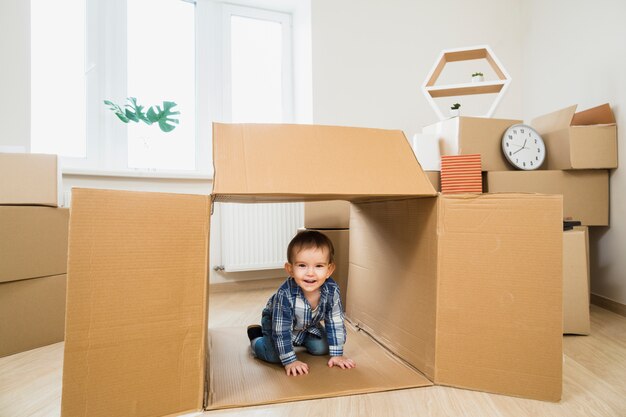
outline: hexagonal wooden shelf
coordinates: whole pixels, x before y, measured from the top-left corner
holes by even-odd
[[[462,48],[443,50],[436,60],[434,65],[422,86],[422,90],[428,101],[440,120],[446,119],[435,102],[434,98],[456,96],[497,93],[497,96],[486,114],[481,117],[491,117],[500,101],[503,95],[507,89],[511,79],[506,71],[489,46],[488,45],[477,46]],[[475,60],[478,59],[485,59],[494,71],[499,79],[492,81],[484,81],[458,84],[442,85],[435,85],[438,79],[447,63],[452,62]]]

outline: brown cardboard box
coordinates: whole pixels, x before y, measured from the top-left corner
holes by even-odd
[[[588,235],[587,227],[581,227],[563,232],[563,333],[586,335],[590,334],[589,291],[589,258]]]
[[[560,169],[606,169],[617,168],[618,164],[617,153],[617,130],[614,115],[608,103],[597,107],[576,113],[576,105],[533,119],[531,124],[543,138],[546,145],[546,154],[545,169],[555,170]]]
[[[349,229],[338,230],[316,229],[320,232],[326,235],[332,241],[335,252],[335,261],[336,269],[332,276],[339,286],[341,293],[341,300],[345,310],[346,307],[346,296],[348,289],[349,252]],[[311,230],[317,230],[315,229],[308,229]]]
[[[64,337],[66,278],[66,274],[53,276],[7,282],[0,282],[0,357],[63,341]]]
[[[565,220],[576,220],[581,221],[582,225],[593,226],[609,226],[609,176],[606,170],[552,171],[540,171],[522,171],[490,172],[486,173],[486,181],[487,191],[491,193],[500,192],[511,192],[557,194],[563,195],[563,216]]]
[[[0,153],[0,204],[33,205],[58,206],[60,191],[60,179],[57,155],[6,153]]]
[[[22,206],[0,206],[0,282],[63,274],[67,272],[67,256],[69,209],[48,207]]]
[[[512,170],[513,168],[506,160],[502,152],[501,139],[506,129],[510,126],[522,122],[521,120],[468,117],[461,116],[451,118],[422,128],[422,133],[435,134],[440,137],[440,145],[441,155],[451,155],[482,154],[482,171],[495,171]]]
[[[559,400],[561,392],[561,310],[562,252],[561,197],[540,195],[485,194],[481,195],[442,195],[437,199],[421,199],[355,204],[352,211],[348,305],[348,316],[401,357],[422,372],[435,383],[553,401]]]
[[[345,229],[349,228],[350,210],[350,203],[347,201],[336,200],[332,201],[310,202],[304,202],[304,227],[310,229]]]
[[[465,208],[462,195],[449,204],[432,197],[437,194],[418,164],[402,132],[372,129],[295,125],[214,125],[214,159],[216,172],[212,197],[74,189],[70,233],[68,276],[68,299],[62,406],[62,416],[158,416],[198,410],[305,399],[429,385],[430,381],[395,357],[377,343],[388,344],[383,335],[375,334],[373,339],[351,329],[345,354],[363,359],[353,373],[340,373],[316,363],[316,378],[303,378],[300,384],[285,384],[284,369],[251,360],[245,329],[209,329],[207,342],[207,252],[210,200],[247,202],[343,200],[374,205],[396,200],[417,201],[427,214],[427,227],[405,242],[377,221],[364,216],[350,245],[368,232],[379,238],[375,244],[406,249],[387,259],[372,259],[414,271],[419,263],[403,254],[426,253],[425,267],[431,271],[431,290],[423,296],[428,306],[405,306],[430,313],[418,322],[432,323],[430,331],[440,336],[427,352],[415,346],[424,363],[442,362],[435,380],[456,386],[552,400],[560,399],[562,246],[560,197],[522,196],[471,198]],[[536,279],[505,279],[482,282],[484,268],[468,268],[468,264],[485,265],[484,255],[497,251],[497,267],[536,244],[539,235],[548,254],[556,251],[560,256],[541,256],[541,265],[530,267]],[[515,230],[526,237],[526,216],[512,216],[520,203],[542,211],[543,234],[529,236],[516,246],[515,255],[508,249],[499,252],[496,243]],[[323,153],[331,156],[312,161],[311,175],[285,175],[295,170],[299,162],[285,156],[304,153]],[[476,224],[493,224],[493,237],[480,246],[480,256],[466,247],[474,244],[456,234],[480,237]],[[493,319],[493,306],[483,305],[484,296],[469,297],[461,278],[470,277],[476,295],[484,291],[504,307],[498,311],[506,317]],[[398,291],[411,292],[412,282],[398,282],[386,273],[375,277]],[[520,368],[532,361],[542,365],[543,373],[535,374],[538,365],[532,365],[520,385]],[[363,324],[372,328],[372,319],[393,323],[391,316],[360,318]],[[490,371],[482,367],[493,356],[500,369]],[[361,302],[350,285],[348,305]],[[518,326],[513,336],[511,327],[500,328],[504,318]],[[408,230],[414,228],[393,220],[392,227]],[[509,351],[512,336],[521,347]],[[497,225],[484,219],[497,218]],[[551,234],[556,226],[558,239]],[[355,158],[342,157],[350,152]]]

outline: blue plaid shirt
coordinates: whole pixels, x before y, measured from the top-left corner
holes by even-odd
[[[293,346],[301,346],[308,333],[322,337],[324,326],[329,346],[329,352],[331,356],[343,356],[343,346],[346,340],[346,330],[344,324],[344,316],[339,287],[332,278],[328,278],[320,288],[321,293],[318,307],[313,311],[304,294],[293,278],[289,277],[270,298],[264,310],[262,315],[270,315],[271,329],[263,329],[263,333],[271,335],[275,347],[284,366],[297,360]]]

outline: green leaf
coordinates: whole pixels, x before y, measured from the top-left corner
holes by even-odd
[[[144,106],[138,104],[136,97],[128,97],[124,110],[118,105],[109,100],[104,100],[104,104],[108,105],[110,110],[124,123],[131,121],[136,122],[142,121],[148,125],[150,125],[156,122],[163,132],[171,132],[179,123],[179,119],[171,117],[181,114],[179,111],[172,111],[177,104],[168,100],[163,102],[163,109],[159,106],[151,106],[145,114],[143,110]]]
[[[177,105],[175,102],[165,101],[163,103],[163,109],[159,106],[153,106],[148,109],[146,116],[150,123],[158,123],[161,130],[166,133],[171,131],[179,124],[179,120],[172,117],[181,113],[178,111],[172,111],[173,107]]]
[[[126,123],[130,122],[128,116],[127,118],[124,112],[119,105],[116,104],[109,100],[104,100],[104,104],[108,105],[111,111],[113,111],[115,114],[122,122]]]
[[[126,112],[126,116],[131,120],[136,122],[143,121],[148,125],[153,124],[146,117],[143,111],[144,106],[138,105],[136,97],[130,97],[126,100],[130,103],[126,104],[126,108],[127,106]]]

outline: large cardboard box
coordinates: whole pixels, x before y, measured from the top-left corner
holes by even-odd
[[[27,206],[0,206],[0,282],[63,274],[67,272],[67,257],[68,235],[69,209],[62,208]]]
[[[590,301],[589,278],[589,262],[588,231],[586,227],[580,227],[563,232],[563,333],[586,335],[590,334],[590,318],[589,305]]]
[[[607,170],[547,171],[538,171],[522,171],[490,172],[486,173],[486,188],[489,193],[506,192],[558,194],[563,195],[563,215],[565,220],[579,220],[582,225],[593,226],[609,226],[609,175]]]
[[[59,198],[61,190],[59,168],[56,155],[13,153],[0,153],[0,204],[58,206]]]
[[[7,282],[0,282],[0,357],[63,341],[64,335],[66,284],[66,274]]]
[[[337,200],[333,201],[309,202],[304,202],[304,227],[310,229],[345,229],[349,228],[350,210],[350,203],[346,201]]]
[[[539,117],[532,120],[531,124],[543,138],[546,145],[546,155],[545,168],[550,170],[585,169],[606,169],[617,168],[618,164],[617,151],[617,129],[614,116],[609,103],[580,112],[576,113],[576,105],[571,106]]]
[[[178,414],[193,410],[229,407],[431,385],[427,379],[380,346],[389,343],[381,334],[350,331],[346,352],[364,359],[355,370],[345,372],[316,364],[316,374],[287,383],[281,366],[268,366],[251,359],[245,329],[207,329],[207,245],[211,200],[248,202],[342,200],[376,206],[387,201],[416,201],[427,220],[412,238],[392,233],[374,217],[361,216],[358,237],[351,237],[350,246],[366,233],[372,233],[380,239],[376,244],[405,249],[380,262],[396,264],[414,272],[422,264],[428,272],[426,291],[414,293],[413,308],[430,313],[418,322],[431,324],[428,335],[413,334],[418,343],[405,348],[416,351],[425,365],[435,360],[435,380],[450,385],[550,400],[560,399],[562,242],[560,197],[522,196],[469,198],[477,205],[467,210],[456,200],[439,200],[401,131],[296,125],[214,125],[215,180],[212,197],[74,189],[70,227],[67,315],[62,404],[62,416],[150,416]],[[542,263],[530,265],[531,279],[503,265],[542,243],[552,256],[540,255]],[[520,204],[534,208],[530,212],[542,211],[543,234],[525,233],[528,217],[515,215]],[[494,253],[495,269],[514,276],[498,280],[484,280],[485,255]],[[293,176],[301,162],[287,156],[308,153],[330,155],[312,160],[309,171]],[[396,291],[412,292],[412,283],[386,274],[376,276]],[[478,252],[471,250],[473,239],[481,236],[481,222],[494,226],[483,233],[492,234]],[[512,251],[508,243],[501,252],[497,247],[513,230],[523,236]],[[360,317],[361,324],[375,330],[373,319],[394,324],[395,316]],[[350,286],[348,303],[363,304]],[[414,226],[393,220],[393,227],[414,230]],[[488,372],[486,355],[497,358],[490,363],[499,367]],[[519,368],[529,365],[527,376],[520,377]],[[420,339],[426,339],[430,350],[421,349]],[[421,260],[405,255],[425,254]],[[504,306],[500,309],[487,304],[494,302]],[[511,339],[524,348],[513,348]],[[515,325],[502,327],[505,319]],[[504,318],[493,319],[495,310]],[[492,347],[481,352],[478,347]]]
[[[522,122],[521,120],[507,119],[499,119],[461,116],[452,118],[424,127],[421,131],[426,134],[434,134],[439,136],[440,155],[453,155],[480,154],[482,158],[482,171],[495,171],[512,170],[513,168],[506,160],[502,152],[501,139],[506,129],[510,126]],[[439,163],[437,161],[424,161],[428,167]],[[423,156],[426,158],[428,154]]]
[[[438,198],[355,204],[352,211],[348,305],[348,316],[435,383],[553,401],[559,400],[561,393],[561,270],[562,240],[560,196],[486,194],[482,195],[443,195]]]

